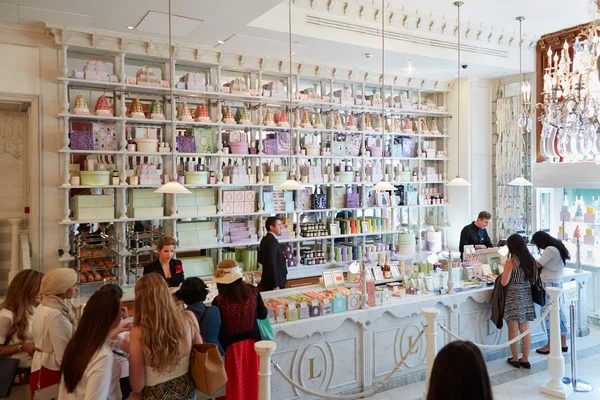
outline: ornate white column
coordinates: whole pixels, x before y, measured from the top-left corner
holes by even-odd
[[[436,308],[423,308],[422,312],[426,320],[427,325],[426,332],[426,381],[423,399],[427,398],[429,382],[433,365],[437,352],[437,319],[439,315],[439,310]]]
[[[271,383],[271,356],[277,347],[275,341],[260,341],[255,343],[255,350],[258,355],[260,360],[259,377],[259,391],[258,400],[271,400],[271,389],[270,391]]]
[[[549,287],[545,290],[550,296],[552,304],[550,322],[550,353],[548,356],[548,371],[552,379],[542,386],[541,392],[548,395],[562,399],[565,399],[574,392],[572,386],[566,385],[561,381],[565,373],[565,360],[562,354],[560,336],[559,297],[562,291],[562,288]]]
[[[8,220],[11,225],[11,267],[8,276],[8,285],[12,280],[20,271],[20,267],[19,262],[20,258],[19,249],[19,231],[22,218],[9,218]]]

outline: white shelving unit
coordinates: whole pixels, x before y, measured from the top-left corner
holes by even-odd
[[[126,181],[126,165],[130,157],[161,159],[163,174],[174,175],[171,159],[190,158],[198,160],[212,160],[211,165],[219,166],[230,160],[240,160],[256,166],[266,161],[289,159],[288,155],[269,155],[263,153],[262,140],[267,132],[290,131],[292,135],[292,167],[300,179],[300,165],[309,160],[328,167],[343,160],[359,172],[360,181],[349,184],[334,182],[334,168],[330,168],[330,182],[315,184],[328,188],[352,185],[359,188],[362,207],[355,209],[295,210],[291,212],[276,212],[299,222],[303,215],[311,215],[323,222],[334,219],[339,211],[350,211],[354,218],[387,217],[392,221],[388,232],[379,232],[307,238],[298,237],[280,241],[294,244],[298,262],[301,244],[320,242],[323,249],[330,249],[328,256],[331,262],[334,256],[334,240],[344,238],[364,246],[369,238],[378,237],[380,242],[387,240],[395,244],[395,235],[400,232],[399,220],[409,224],[408,228],[418,231],[418,237],[425,226],[425,215],[428,210],[445,209],[446,204],[386,207],[367,207],[367,189],[376,182],[367,181],[366,168],[368,162],[380,159],[367,156],[343,156],[339,155],[307,156],[300,154],[300,135],[318,135],[324,148],[326,134],[349,133],[362,135],[361,154],[366,154],[366,137],[382,138],[381,131],[373,131],[275,127],[262,126],[262,117],[266,107],[285,107],[289,105],[289,99],[221,93],[227,72],[222,65],[184,62],[185,71],[196,69],[204,72],[215,87],[214,92],[174,89],[175,102],[187,101],[190,106],[204,102],[208,104],[213,121],[222,121],[224,105],[238,106],[249,105],[255,125],[234,125],[217,122],[210,123],[171,121],[171,116],[175,111],[175,103],[171,101],[168,88],[125,84],[128,71],[146,63],[159,66],[165,77],[172,66],[176,82],[178,61],[171,66],[167,59],[96,50],[90,53],[85,49],[72,49],[75,61],[102,59],[111,61],[120,83],[102,82],[69,78],[71,49],[64,45],[60,53],[62,66],[58,81],[61,88],[61,104],[59,116],[63,134],[60,146],[61,178],[59,185],[62,194],[61,241],[64,249],[68,248],[69,226],[87,222],[113,222],[116,226],[117,238],[122,248],[126,247],[126,223],[148,219],[127,217],[126,191],[138,188],[158,188],[158,185],[128,185]],[[416,139],[416,157],[385,157],[386,167],[392,171],[394,166],[404,162],[421,171],[422,167],[435,165],[438,173],[444,175],[444,180],[403,182],[395,182],[398,185],[412,184],[419,189],[434,185],[446,200],[447,157],[433,158],[420,157],[424,140],[436,140],[437,149],[447,151],[447,121],[451,116],[448,112],[387,107],[385,111],[386,118],[410,117],[436,119],[441,134],[385,132],[384,140],[392,145],[394,137],[411,137]],[[101,186],[70,186],[69,159],[75,155],[110,157],[119,170],[120,184]],[[115,122],[117,129],[119,151],[91,150],[70,150],[69,145],[70,122]],[[78,221],[72,219],[69,200],[73,189],[108,190],[115,194],[115,219],[100,221]],[[216,172],[216,183],[204,185],[185,185],[190,188],[215,188],[217,197],[217,215],[197,219],[217,221],[217,235],[222,239],[222,222],[225,218],[246,216],[256,218],[259,241],[263,234],[264,218],[275,213],[261,211],[239,214],[225,214],[221,212],[222,190],[234,188],[253,188],[257,190],[258,210],[263,210],[263,190],[274,186],[264,182],[262,169],[258,169],[257,184],[223,184],[223,171],[219,168]],[[160,126],[172,148],[170,153],[127,152],[126,129],[128,125],[137,126]],[[70,113],[73,90],[111,93],[115,116],[109,117],[75,115]],[[217,152],[213,153],[177,153],[176,148],[176,128],[192,126],[213,129]],[[299,100],[302,76],[297,76],[294,83],[279,73],[275,73],[295,93],[294,108],[316,108],[329,111],[381,114],[381,106],[336,104],[332,94],[329,102]],[[241,155],[224,153],[222,147],[223,131],[228,129],[249,129],[258,139],[257,154]],[[126,100],[135,97],[162,101],[167,120],[133,119],[127,117]],[[386,87],[384,97],[403,91],[408,92],[411,103],[415,98],[420,105],[424,94],[434,97],[437,105],[447,106],[447,93],[395,87],[391,85]],[[175,221],[183,217],[176,215],[176,197],[170,194],[166,199],[165,209],[168,215],[161,218],[166,234],[177,235]],[[244,73],[250,88],[259,91],[263,84],[263,70],[236,70],[234,74]],[[236,244],[219,242],[217,246],[177,249],[179,253],[212,249],[218,252],[218,261],[223,248],[257,246],[258,242]],[[351,88],[354,94],[367,94],[366,83],[342,80],[338,82]],[[322,93],[334,91],[334,79],[324,78],[320,80]],[[429,225],[442,229],[446,227],[445,221]],[[333,190],[328,190],[328,203],[333,205]],[[123,254],[120,265],[127,265]],[[290,123],[294,113],[289,113]]]

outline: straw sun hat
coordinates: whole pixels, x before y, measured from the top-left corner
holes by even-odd
[[[218,264],[217,268],[214,272],[213,277],[213,282],[221,284],[230,284],[240,279],[244,279],[240,268],[236,260],[227,259],[222,261]]]

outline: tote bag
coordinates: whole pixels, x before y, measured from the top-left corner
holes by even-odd
[[[224,386],[228,380],[223,361],[216,344],[207,343],[193,345],[191,354],[190,369],[190,375],[197,390],[209,395],[214,393]]]
[[[542,307],[546,305],[546,293],[542,281],[541,281],[539,272],[535,271],[536,278],[534,283],[531,283],[531,289],[532,299],[534,303]]]
[[[261,340],[267,340],[274,341],[274,335],[270,321],[268,317],[264,319],[257,319],[257,324],[259,329]]]

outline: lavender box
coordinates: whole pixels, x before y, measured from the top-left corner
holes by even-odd
[[[93,132],[89,131],[71,131],[69,135],[70,137],[70,148],[73,150],[94,150],[94,136]]]

